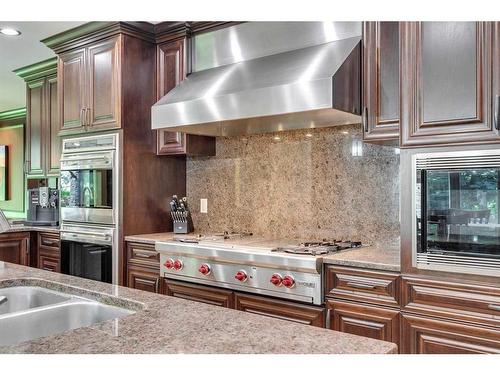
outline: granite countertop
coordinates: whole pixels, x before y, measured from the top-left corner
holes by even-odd
[[[132,242],[148,244],[152,244],[153,245],[158,241],[168,241],[173,239],[174,237],[174,233],[172,232],[165,232],[163,233],[144,234],[138,235],[132,235],[126,236],[124,237],[125,241]]]
[[[384,244],[378,244],[351,250],[343,251],[335,254],[329,255],[323,257],[323,263],[372,269],[390,271],[400,272],[400,248],[399,241],[393,241],[395,242]]]
[[[42,232],[59,233],[59,230],[60,231],[58,226],[35,226],[20,224],[11,224],[11,228],[4,232],[2,233],[24,232],[35,231]]]
[[[0,347],[0,353],[184,353],[310,353],[319,354],[364,353],[369,354],[396,353],[398,348],[395,344],[320,328],[308,326],[215,306],[93,281],[27,267],[0,262],[0,287],[16,285],[38,285],[99,300],[106,303],[118,303],[123,307],[135,309],[143,307],[132,315],[55,335],[34,340],[14,346]]]

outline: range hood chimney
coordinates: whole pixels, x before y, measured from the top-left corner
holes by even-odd
[[[360,123],[360,106],[361,22],[250,22],[195,36],[189,43],[191,74],[152,107],[152,129],[165,129],[193,134],[216,136],[227,136]]]

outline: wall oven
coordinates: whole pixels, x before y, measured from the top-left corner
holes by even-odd
[[[418,268],[486,275],[500,276],[500,220],[499,216],[500,194],[500,147],[486,149],[467,149],[421,153],[413,153],[411,157],[412,169],[412,210],[413,214],[412,257],[413,266]]]
[[[120,213],[119,190],[121,182],[119,133],[109,133],[63,140],[63,148],[61,160],[61,172],[59,181],[60,197],[61,239],[61,269],[63,273],[110,283],[118,283],[119,272],[120,236]]]

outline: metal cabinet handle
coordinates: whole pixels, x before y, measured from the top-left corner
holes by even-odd
[[[365,133],[368,133],[369,129],[368,128],[368,110],[366,106],[363,107],[362,116],[362,120],[363,128]]]
[[[500,95],[496,95],[494,101],[494,126],[496,130],[500,130],[499,128],[500,126]]]
[[[84,118],[85,108],[82,108],[80,112],[80,122],[82,126],[85,126]]]
[[[500,311],[500,305],[491,304],[487,306],[489,307],[488,308],[492,310],[499,311]]]
[[[87,125],[91,127],[92,126],[91,121],[91,116],[90,118],[91,113],[90,108],[85,109],[87,110],[86,115]]]
[[[370,290],[375,289],[376,286],[374,285],[360,284],[362,283],[347,282],[347,286],[360,289],[368,289]]]
[[[145,258],[150,258],[154,256],[154,254],[152,254],[141,252],[135,251],[133,252],[136,257]]]

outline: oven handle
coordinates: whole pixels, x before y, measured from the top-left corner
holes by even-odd
[[[61,231],[61,240],[65,240],[74,241],[78,240],[82,242],[88,241],[91,242],[99,241],[99,242],[107,244],[112,244],[113,238],[112,234],[105,234],[97,232],[93,232],[71,231]],[[95,237],[101,237],[96,239]]]

